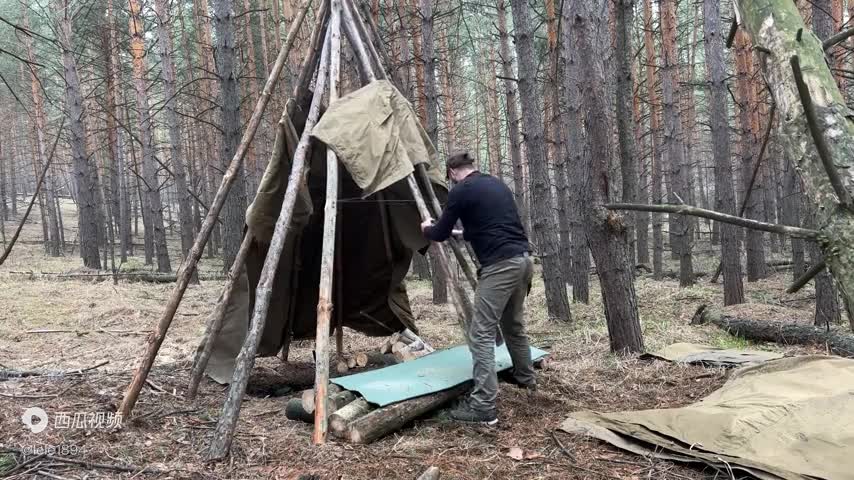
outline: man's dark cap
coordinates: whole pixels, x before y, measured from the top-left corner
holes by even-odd
[[[467,151],[459,151],[454,153],[448,158],[447,163],[447,168],[451,169],[455,169],[460,168],[465,166],[469,166],[473,165],[474,161],[470,155]]]

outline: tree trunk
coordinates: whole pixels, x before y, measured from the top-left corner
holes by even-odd
[[[783,194],[784,204],[783,211],[784,215],[782,219],[784,224],[794,226],[801,226],[801,214],[802,194],[800,191],[800,183],[791,158],[785,158],[784,163],[785,169],[783,173]],[[801,277],[806,272],[804,253],[804,240],[797,238],[790,238],[793,264],[793,281]]]
[[[846,169],[842,172],[833,166],[833,161],[844,162],[854,154],[854,128],[844,114],[845,102],[825,61],[821,40],[807,30],[794,4],[772,0],[757,0],[741,6],[742,19],[746,29],[752,34],[755,42],[769,49],[773,54],[762,56],[762,65],[780,112],[782,128],[781,141],[785,156],[798,161],[798,170],[805,185],[807,199],[817,207],[813,215],[806,214],[805,219],[814,221],[821,231],[820,248],[843,293],[854,292],[854,250],[851,245],[854,234],[854,212],[838,205],[848,201],[851,179]],[[832,315],[819,301],[820,282],[817,278],[817,321],[824,322],[823,312]],[[800,92],[793,74],[793,56],[797,61],[803,82]],[[808,92],[811,129],[801,99],[802,92]],[[814,148],[817,139],[821,142],[822,152]],[[824,298],[836,299],[835,294]]]
[[[636,72],[633,78],[633,109],[635,133],[635,143],[638,147],[639,152],[637,155],[639,183],[638,190],[638,202],[650,204],[650,172],[646,160],[642,130],[643,126],[640,89],[640,72]],[[650,263],[649,252],[649,231],[650,215],[646,212],[637,212],[635,216],[636,220],[636,255],[637,263],[646,265]],[[640,66],[642,57],[638,57],[638,66]],[[651,147],[649,153],[651,159]]]
[[[564,132],[567,130],[563,89],[561,80],[565,74],[565,58],[558,43],[557,20],[554,0],[546,0],[549,55],[549,68],[546,91],[547,97],[547,131],[550,137],[551,157],[555,174],[555,193],[557,197],[557,214],[560,244],[559,254],[561,265],[562,278],[568,282],[571,278],[572,274],[570,224],[568,215],[571,208],[568,189],[567,172],[567,159],[568,155]]]
[[[596,263],[603,299],[605,315],[609,333],[611,351],[618,353],[640,352],[644,349],[634,285],[634,269],[631,263],[631,249],[624,217],[601,206],[610,202],[609,173],[609,161],[613,151],[611,129],[608,123],[608,109],[606,90],[605,41],[597,40],[596,35],[607,35],[608,30],[600,13],[604,10],[606,0],[571,0],[569,9],[572,14],[571,26],[573,38],[577,43],[579,55],[579,68],[584,74],[578,88],[582,94],[587,129],[590,160],[586,181],[592,192],[592,201],[585,203],[584,214],[590,248]]]
[[[650,133],[652,145],[651,161],[652,165],[652,190],[651,197],[653,203],[659,204],[663,203],[664,195],[662,185],[662,150],[660,136],[660,105],[657,93],[656,57],[653,36],[653,24],[651,0],[644,0],[644,39],[646,62],[646,76],[647,98],[650,108]],[[652,214],[653,226],[653,278],[660,281],[663,271],[663,214]]]
[[[711,323],[726,331],[732,335],[759,342],[773,342],[785,345],[815,345],[827,350],[832,354],[854,359],[854,336],[796,322],[771,322],[734,317],[719,311],[711,309],[703,305],[695,314],[691,324],[700,324]]]
[[[507,28],[507,17],[506,4],[504,0],[498,0],[498,25],[502,74],[504,78],[507,126],[509,141],[509,149],[513,171],[514,195],[526,233],[531,234],[530,215],[525,194],[526,190],[523,161],[521,151],[521,139],[519,129],[519,118],[516,95],[516,84],[513,80],[515,76],[513,69],[509,36]]]
[[[213,25],[216,35],[216,71],[220,83],[219,94],[219,102],[221,110],[221,126],[223,133],[220,154],[220,165],[223,169],[227,167],[233,157],[240,139],[240,102],[237,78],[235,74],[235,54],[236,44],[234,33],[233,0],[213,0]],[[241,166],[237,179],[225,203],[222,234],[222,252],[225,272],[232,265],[242,241],[245,219],[246,197],[246,188],[243,173],[245,169]]]
[[[500,127],[499,96],[495,68],[497,63],[495,46],[491,40],[489,43],[489,59],[485,62],[486,82],[487,108],[486,107],[488,148],[489,156],[489,171],[491,175],[503,180],[502,165],[503,161],[502,157]]]
[[[426,114],[426,130],[431,141],[438,149],[438,102],[435,79],[435,58],[433,40],[433,23],[432,0],[420,0],[421,36],[421,55],[423,63],[423,96]],[[436,250],[443,247],[434,243],[430,248],[430,254],[432,262],[433,304],[444,304],[448,302],[447,286],[441,269],[437,267],[435,258],[438,254]]]
[[[194,234],[191,205],[191,196],[187,180],[184,155],[182,147],[182,134],[177,110],[176,87],[176,71],[173,58],[174,46],[172,35],[171,19],[166,0],[155,0],[154,5],[157,18],[158,36],[158,43],[161,61],[164,95],[166,99],[165,107],[167,128],[169,132],[171,164],[174,176],[178,200],[182,258],[187,258],[193,242]]]
[[[759,144],[759,132],[754,129],[753,109],[758,107],[754,88],[752,82],[754,73],[752,51],[749,38],[745,30],[739,30],[735,38],[736,78],[736,96],[738,104],[738,128],[742,132],[739,140],[741,159],[742,201],[746,206],[744,212],[745,218],[761,219],[761,178],[757,176],[756,181],[751,185]],[[757,281],[767,276],[764,251],[763,234],[749,229],[745,234],[747,258],[747,282]]]
[[[83,115],[83,99],[73,46],[73,32],[70,7],[66,4],[58,4],[58,36],[63,66],[63,76],[66,87],[66,110],[69,120],[70,144],[78,207],[78,225],[81,257],[86,268],[101,269],[98,245],[98,237],[97,172],[89,157],[86,147],[86,132]]]
[[[244,55],[248,72],[246,76],[248,81],[250,98],[256,99],[260,96],[260,92],[257,80],[258,77],[255,44],[251,23],[252,14],[250,0],[243,0],[244,13],[241,19],[243,26],[244,44],[246,49]],[[267,130],[263,129],[261,133],[261,141],[252,143],[247,151],[245,172],[249,183],[247,187],[250,192],[255,192],[262,172],[258,166],[255,144],[264,145]],[[243,124],[251,115],[251,110],[244,109]],[[250,109],[253,105],[252,101],[248,105]],[[266,63],[263,70],[266,72]],[[267,156],[262,153],[262,158]]]
[[[148,100],[146,73],[144,30],[142,20],[139,0],[129,0],[130,14],[130,26],[131,38],[130,47],[133,60],[133,74],[136,93],[137,119],[138,119],[142,154],[142,163],[145,198],[143,204],[147,213],[148,225],[151,229],[151,237],[157,260],[157,266],[158,272],[167,272],[171,271],[163,219],[163,206],[160,193],[160,185],[157,173],[158,168],[154,156],[153,133],[153,123]]]
[[[617,57],[616,74],[617,78],[616,93],[616,119],[619,144],[620,165],[622,182],[622,201],[626,203],[637,203],[638,177],[636,165],[635,125],[633,119],[632,99],[633,95],[632,63],[635,55],[632,39],[632,26],[634,15],[634,0],[617,0],[615,7],[616,47],[615,53]],[[636,235],[635,228],[636,218],[634,213],[628,213],[626,221],[626,235],[628,239],[631,265],[635,263]]]
[[[704,0],[704,21],[706,66],[710,88],[709,111],[713,153],[715,164],[715,210],[732,215],[737,214],[733,182],[728,117],[728,93],[726,83],[727,76],[723,34],[720,23],[720,8],[718,0]],[[720,227],[722,270],[724,279],[724,305],[743,303],[744,299],[740,260],[741,256],[736,226],[724,223]]]
[[[580,86],[581,85],[577,45],[570,32],[572,17],[569,7],[563,7],[561,23],[567,27],[562,28],[562,53],[565,57],[563,61],[566,66],[564,78],[564,88],[566,92],[567,109],[566,116],[567,123],[566,130],[568,158],[567,169],[569,196],[569,204],[568,217],[571,241],[571,268],[570,281],[574,302],[589,303],[589,282],[590,256],[583,214],[584,205],[590,201],[589,194],[590,189],[586,185],[585,176],[574,172],[584,172],[589,166],[589,152],[586,146],[586,133],[584,127]]]
[[[673,192],[679,195],[685,202],[689,201],[689,186],[688,177],[690,166],[685,156],[680,108],[681,90],[679,85],[678,58],[676,47],[676,11],[675,0],[662,0],[660,10],[660,19],[662,27],[662,56],[664,73],[662,79],[662,97],[664,108],[664,149],[672,172]],[[680,215],[673,223],[676,229],[675,236],[680,263],[680,287],[693,286],[694,280],[692,258],[693,220]]]
[[[533,227],[536,249],[542,261],[548,313],[551,318],[562,321],[571,321],[571,316],[565,284],[562,277],[560,257],[558,253],[559,243],[555,218],[552,209],[551,188],[548,175],[548,166],[546,158],[543,121],[541,114],[541,102],[536,83],[536,59],[533,47],[533,32],[531,28],[528,0],[511,0],[515,28],[516,50],[519,65],[518,80],[523,119],[522,123],[527,155],[531,173],[530,185],[534,204],[541,206],[533,211]]]

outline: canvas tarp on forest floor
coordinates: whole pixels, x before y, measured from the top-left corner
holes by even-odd
[[[339,99],[322,116],[313,133],[320,133],[339,155],[340,188],[338,208],[336,259],[332,300],[335,305],[332,321],[370,335],[387,335],[407,327],[417,332],[404,282],[414,252],[424,250],[428,245],[420,230],[421,220],[405,178],[413,171],[413,161],[426,163],[431,181],[441,195],[446,189],[435,152],[408,101],[386,81],[373,83]],[[326,145],[314,139],[305,182],[301,186],[273,286],[273,292],[258,355],[271,356],[279,353],[289,327],[295,339],[315,337],[326,181]],[[255,296],[255,291],[286,190],[294,152],[303,128],[308,105],[285,122],[283,155],[269,163],[246,217],[246,235],[252,235],[253,240],[244,269],[227,308],[222,330],[215,343],[206,373],[220,383],[230,382],[235,361],[247,333]]]
[[[766,351],[738,349],[725,349],[702,344],[682,343],[675,343],[654,352],[644,354],[640,358],[656,358],[678,363],[702,364],[712,366],[731,367],[757,363],[782,358],[782,354]]]
[[[735,371],[725,385],[701,401],[682,408],[609,413],[584,411],[573,413],[560,427],[566,432],[594,437],[636,454],[678,461],[707,463],[727,472],[731,469],[744,471],[762,479],[804,480],[809,479],[854,480],[854,456],[850,455],[854,441],[854,360],[822,356],[801,356],[775,360]]]

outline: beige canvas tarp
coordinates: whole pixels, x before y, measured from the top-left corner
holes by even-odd
[[[644,359],[654,358],[666,360],[677,363],[686,363],[730,367],[758,363],[783,357],[782,354],[766,351],[738,349],[725,349],[702,344],[682,343],[674,343],[654,352],[641,355]]]
[[[703,462],[715,466],[725,472],[731,469],[745,471],[759,478],[792,480],[823,479],[854,480],[854,458],[851,454],[854,443],[854,360],[821,356],[802,356],[775,360],[735,371],[725,385],[701,401],[683,408],[607,413],[585,411],[573,413],[560,427],[570,433],[592,436],[634,453],[679,461]]]
[[[404,97],[386,82],[375,82],[342,98],[324,113],[316,127],[341,155],[339,159],[340,183],[337,251],[333,290],[333,327],[340,320],[343,325],[370,335],[387,335],[407,327],[417,332],[404,282],[413,253],[429,246],[420,231],[420,217],[404,177],[413,171],[412,162],[420,161],[428,164],[428,174],[441,196],[446,188],[432,147]],[[273,356],[282,348],[289,328],[295,340],[315,337],[326,176],[326,145],[313,139],[309,171],[301,188],[273,287],[274,291],[259,348],[259,356]],[[245,266],[226,311],[222,332],[217,338],[206,373],[220,383],[230,382],[235,360],[247,333],[257,283],[281,207],[290,173],[292,156],[304,125],[304,116],[298,108],[294,118],[285,120],[283,155],[269,163],[246,217],[246,234],[254,238]],[[374,108],[383,113],[379,116],[373,113]]]

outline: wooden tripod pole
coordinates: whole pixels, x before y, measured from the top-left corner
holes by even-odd
[[[388,78],[381,66],[378,75],[374,73],[371,60],[359,31],[355,18],[358,13],[351,5],[348,0],[343,0],[342,17],[345,34],[355,52],[362,71],[369,81],[374,81],[378,76],[383,79]],[[435,249],[437,262],[450,285],[451,298],[457,314],[457,319],[464,331],[468,332],[468,321],[471,317],[472,307],[470,299],[452,272],[449,259],[441,244],[437,244]],[[407,183],[414,198],[422,220],[432,218],[426,203],[413,174],[411,172],[407,177]]]
[[[324,211],[324,222],[317,310],[316,341],[315,345],[316,359],[314,428],[312,440],[315,445],[325,443],[328,425],[328,399],[327,392],[329,381],[329,341],[331,317],[333,306],[332,299],[336,236],[338,181],[338,158],[330,147],[327,151],[327,172],[326,195]],[[338,85],[340,66],[340,0],[332,0],[328,34],[330,54],[329,75],[330,106],[338,99]]]
[[[249,331],[236,361],[235,369],[223,409],[214,433],[208,459],[222,459],[227,455],[231,445],[243,398],[255,358],[273,292],[272,288],[287,234],[290,228],[291,220],[298,193],[304,182],[307,153],[310,141],[310,136],[319,116],[320,105],[326,85],[329,48],[329,30],[324,45],[319,66],[315,92],[300,141],[297,147],[281,210],[278,217],[256,290],[256,296]]]
[[[312,0],[304,0],[303,6],[293,24],[286,40],[267,79],[264,89],[256,104],[243,136],[210,206],[208,212],[186,260],[179,270],[176,284],[168,301],[164,312],[148,339],[146,351],[139,360],[131,381],[126,390],[118,411],[125,419],[129,417],[152,366],[195,270],[203,251],[230,190],[237,178],[245,156],[261,122],[264,113],[284,66],[285,61],[293,45],[299,30],[307,13]]]

